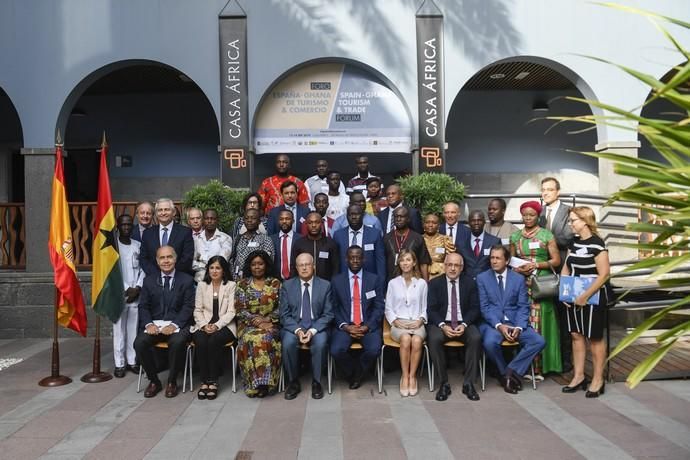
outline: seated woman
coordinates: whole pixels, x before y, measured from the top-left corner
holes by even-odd
[[[580,389],[587,390],[585,396],[589,398],[596,398],[605,391],[604,370],[606,359],[606,343],[604,337],[608,300],[605,285],[610,275],[610,263],[604,240],[598,235],[594,212],[591,208],[582,206],[570,208],[568,223],[576,236],[568,251],[561,274],[582,277],[595,278],[591,285],[575,299],[574,304],[566,304],[569,330],[572,338],[572,346],[574,374],[570,383],[561,389],[565,393],[573,393]],[[584,373],[587,339],[589,339],[592,354],[593,370],[592,382],[589,386]],[[588,300],[596,293],[600,293],[598,305],[589,304]]]
[[[404,249],[400,251],[393,279],[388,283],[385,308],[385,316],[391,327],[391,338],[400,344],[400,357],[402,373],[400,384],[400,390],[401,396],[415,396],[418,392],[416,373],[421,360],[423,344],[426,334],[425,326],[427,319],[427,284],[420,272],[415,254],[408,250]]]
[[[533,299],[531,290],[532,274],[539,276],[551,274],[560,264],[560,257],[558,248],[553,234],[548,230],[539,226],[538,221],[542,208],[539,202],[535,201],[524,202],[520,207],[524,228],[512,234],[510,239],[512,256],[516,256],[528,263],[514,269],[516,272],[525,276],[531,305],[530,312],[530,326],[546,340],[546,348],[534,359],[535,379],[543,380],[542,374],[553,372],[558,373],[562,372],[562,364],[560,346],[560,332],[553,299]]]
[[[234,301],[235,297],[235,283],[230,280],[230,270],[227,262],[223,256],[213,256],[208,261],[203,281],[197,284],[194,314],[195,323],[190,330],[195,344],[196,352],[196,360],[199,365],[202,384],[198,392],[198,398],[212,400],[216,398],[218,393],[218,375],[222,363],[221,359],[226,343],[235,340],[236,328],[234,321],[235,315]]]
[[[267,234],[267,217],[263,215],[263,205],[261,197],[258,193],[249,193],[243,199],[240,211],[241,215],[235,220],[231,234],[232,242],[237,241],[238,237],[246,232],[246,230],[244,215],[248,209],[255,209],[259,211],[260,215],[260,221],[257,229],[257,233],[262,234]]]
[[[250,397],[262,397],[276,392],[281,368],[281,352],[279,310],[279,295],[281,282],[271,274],[272,261],[266,251],[255,251],[248,255],[243,273],[248,275],[239,280],[236,291],[236,303],[238,322],[238,361],[246,395]]]

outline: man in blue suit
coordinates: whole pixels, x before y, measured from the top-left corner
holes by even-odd
[[[535,356],[545,347],[545,340],[528,325],[530,306],[524,277],[509,270],[507,266],[510,259],[510,251],[499,243],[490,249],[490,260],[491,268],[477,276],[481,312],[484,320],[480,327],[484,351],[496,365],[501,375],[501,383],[507,393],[516,394],[521,388],[521,381]],[[512,343],[519,342],[521,349],[510,363],[506,363],[502,353],[501,343],[505,340]]]
[[[311,254],[303,253],[296,257],[296,268],[298,276],[283,282],[280,292],[279,310],[281,323],[282,360],[289,380],[284,396],[287,401],[297,397],[301,389],[299,381],[299,345],[309,345],[312,368],[312,398],[317,399],[323,398],[323,391],[320,381],[328,344],[328,330],[333,319],[333,311],[330,282],[314,276],[315,268],[314,260]]]
[[[484,213],[480,210],[473,210],[470,214],[469,218],[470,236],[460,247],[456,246],[456,251],[462,255],[465,264],[464,275],[476,280],[477,275],[489,269],[490,265],[489,255],[491,246],[502,243],[500,239],[484,231],[485,220]]]
[[[385,256],[383,240],[379,231],[363,225],[363,219],[364,213],[359,205],[352,204],[348,206],[346,215],[349,226],[336,231],[333,239],[339,248],[341,264],[341,272],[345,272],[347,268],[348,262],[347,251],[350,246],[358,246],[363,249],[364,264],[363,267],[365,271],[372,273],[378,276],[381,281],[385,279]]]
[[[366,199],[363,193],[359,191],[355,191],[350,194],[349,206],[354,204],[360,206],[364,214],[363,221],[364,226],[371,227],[377,230],[383,235],[383,233],[380,220],[376,217],[370,214],[366,213]],[[333,224],[332,229],[332,235],[339,230],[348,226],[347,215],[345,214],[337,218]]]
[[[470,237],[470,231],[465,225],[460,222],[460,207],[458,203],[452,201],[445,204],[443,208],[444,223],[440,224],[439,233],[450,236],[454,241],[456,252],[460,253],[459,248],[463,247]]]
[[[278,233],[270,235],[274,246],[274,274],[282,281],[289,279],[292,268],[292,252],[295,241],[301,238],[301,235],[292,230],[294,221],[292,213],[288,210],[282,210],[279,214],[278,220],[280,229]]]
[[[286,181],[281,184],[280,189],[284,203],[270,210],[267,220],[267,233],[271,235],[279,232],[279,225],[278,221],[280,212],[284,210],[288,210],[292,212],[294,220],[292,228],[293,231],[298,231],[301,225],[305,220],[307,215],[310,211],[308,207],[297,203],[298,193],[297,184],[291,181]]]
[[[349,247],[346,254],[348,268],[333,278],[332,285],[335,319],[331,343],[331,354],[344,372],[348,380],[350,389],[360,388],[363,377],[373,364],[380,352],[382,344],[381,324],[384,311],[384,299],[382,284],[376,275],[363,269],[364,250],[359,246],[354,245]],[[358,361],[348,352],[353,341],[358,341],[363,348]]]
[[[144,231],[142,238],[139,258],[140,264],[146,275],[151,275],[159,272],[159,268],[156,262],[156,251],[163,246],[171,246],[177,254],[175,269],[193,276],[193,271],[192,267],[195,249],[191,228],[172,222],[176,212],[172,200],[165,198],[160,198],[156,203],[155,208],[158,224],[150,227]]]

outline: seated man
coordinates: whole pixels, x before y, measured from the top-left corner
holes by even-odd
[[[331,354],[337,363],[343,370],[348,380],[350,389],[356,389],[360,387],[363,378],[375,361],[380,352],[382,344],[381,326],[384,309],[384,296],[380,280],[376,274],[362,270],[365,254],[361,246],[350,246],[347,251],[347,270],[334,277],[332,282],[335,322],[331,343]],[[361,343],[363,348],[358,361],[348,352],[353,341]]]
[[[456,340],[465,344],[465,368],[462,392],[473,402],[480,399],[473,384],[476,379],[481,349],[481,337],[477,325],[481,320],[477,290],[475,282],[465,274],[461,274],[463,270],[463,259],[461,255],[451,252],[446,255],[444,263],[445,274],[429,281],[427,306],[428,322],[427,327],[429,352],[433,363],[439,374],[441,385],[436,396],[436,401],[445,401],[451,393],[446,366],[444,343],[450,340]]]
[[[530,304],[524,277],[507,269],[510,258],[510,251],[498,243],[490,249],[490,260],[491,268],[477,276],[477,284],[479,295],[481,312],[484,320],[480,327],[483,345],[486,354],[496,365],[501,376],[501,383],[506,392],[514,394],[521,389],[521,381],[535,356],[545,347],[545,340],[529,326]],[[521,349],[510,363],[506,363],[502,352],[501,343],[505,340],[512,343],[519,342]]]
[[[155,344],[164,341],[168,343],[169,374],[164,396],[171,398],[178,394],[177,383],[178,370],[184,359],[186,346],[190,339],[189,328],[193,322],[193,314],[195,298],[194,278],[175,268],[177,256],[173,248],[169,246],[161,246],[156,253],[156,258],[160,271],[146,277],[141,290],[139,308],[139,323],[144,326],[134,341],[134,348],[150,382],[145,391],[144,396],[149,399],[162,390],[162,384],[158,378],[153,349]]]
[[[328,342],[328,329],[333,319],[333,309],[331,297],[331,288],[329,282],[314,276],[315,267],[313,257],[307,252],[296,257],[297,277],[289,279],[282,284],[280,291],[279,309],[281,324],[282,360],[287,373],[288,384],[284,396],[287,401],[297,397],[301,389],[299,379],[299,344],[308,344],[311,355],[312,373],[312,397],[319,400],[324,396],[320,382],[323,364],[326,358]]]

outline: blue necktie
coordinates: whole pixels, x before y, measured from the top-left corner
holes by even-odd
[[[498,286],[499,292],[501,299],[503,298],[504,290],[503,279],[503,275],[499,275],[497,276],[498,280]]]
[[[304,283],[304,291],[302,300],[301,311],[301,316],[300,327],[305,331],[309,329],[312,325],[311,316],[311,304],[309,292],[309,283]]]
[[[351,233],[353,233],[351,242],[351,246],[353,246],[357,245],[357,236],[359,232],[360,231],[354,231]]]
[[[161,246],[166,246],[168,243],[168,228],[164,226],[163,231],[162,242]]]

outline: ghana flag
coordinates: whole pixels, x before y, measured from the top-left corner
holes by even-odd
[[[54,271],[54,281],[56,288],[56,299],[57,319],[60,324],[73,330],[85,337],[87,326],[86,314],[83,297],[77,277],[74,262],[74,253],[68,203],[67,202],[62,157],[62,147],[58,141],[56,152],[55,171],[52,186],[49,238],[48,246],[50,258]]]
[[[93,261],[92,282],[92,303],[94,311],[101,315],[109,318],[112,322],[116,322],[120,317],[124,304],[123,283],[115,237],[116,221],[111,196],[107,166],[107,146],[104,135],[101,152],[100,166],[98,186],[98,195],[92,252]]]

